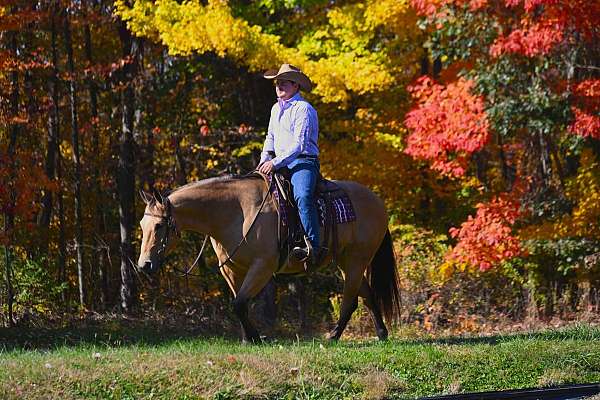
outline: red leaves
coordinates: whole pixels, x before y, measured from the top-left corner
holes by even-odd
[[[411,0],[411,6],[416,10],[419,15],[431,17],[435,17],[443,7],[452,5],[460,7],[467,5],[472,12],[483,8],[488,5],[488,0]]]
[[[574,86],[573,93],[576,105],[571,108],[575,117],[573,122],[569,127],[569,132],[585,137],[591,137],[596,139],[600,139],[600,116],[598,112],[600,109],[600,79],[589,79],[580,82]]]
[[[600,18],[600,2],[583,0],[566,1],[552,0],[525,0],[523,5],[525,13],[521,19],[518,26],[508,35],[500,36],[490,48],[490,54],[495,57],[507,53],[521,54],[530,57],[547,54],[556,48],[556,46],[565,41],[568,35],[576,34],[570,40],[582,40],[589,41],[597,39],[597,22]],[[506,5],[509,7],[521,4],[522,0],[506,0]],[[545,7],[538,13],[540,4]]]
[[[526,12],[530,12],[534,11],[537,6],[542,5],[553,5],[559,3],[560,0],[505,0],[506,7],[512,7],[520,5],[522,2]]]
[[[500,261],[521,255],[523,253],[518,239],[512,235],[512,226],[520,214],[518,201],[510,199],[505,195],[494,197],[489,203],[481,203],[476,206],[477,210],[475,217],[469,216],[459,229],[455,228],[450,229],[451,236],[458,239],[458,243],[447,256],[451,260],[466,263],[477,266],[484,272]]]
[[[407,147],[405,152],[413,157],[428,160],[432,162],[431,168],[449,176],[464,176],[470,154],[482,149],[490,141],[489,124],[484,109],[483,97],[472,95],[470,91],[473,86],[473,82],[462,78],[446,86],[437,84],[427,77],[421,77],[409,90],[419,105],[407,114],[405,121],[406,126],[412,131],[407,140]]]
[[[524,55],[530,57],[547,54],[559,43],[564,39],[563,34],[563,28],[559,23],[547,21],[546,22],[533,24],[531,27],[513,30],[507,37],[499,37],[490,48],[490,56],[497,57],[505,53],[515,53]]]
[[[528,57],[532,57],[547,54],[553,50],[570,35],[570,40],[579,40],[592,41],[598,39],[597,23],[600,19],[600,2],[584,0],[504,0],[504,6],[509,9],[522,6],[521,12],[516,14],[517,18],[514,24],[509,24],[509,32],[500,35],[490,49],[490,55],[497,57],[503,54],[521,54]],[[418,14],[431,18],[446,17],[449,13],[443,9],[450,6],[459,8],[468,6],[471,11],[485,10],[488,5],[488,0],[411,0],[411,4]],[[498,5],[494,11],[499,16],[515,14],[514,10],[501,10],[502,5]]]
[[[573,107],[572,110],[574,114],[575,118],[574,122],[568,128],[571,133],[585,137],[591,137],[596,139],[600,139],[600,117],[596,114],[592,114],[580,109],[576,107]]]

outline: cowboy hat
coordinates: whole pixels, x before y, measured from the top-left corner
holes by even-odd
[[[279,70],[270,70],[264,73],[264,78],[269,79],[283,79],[292,81],[298,83],[301,89],[309,92],[313,89],[313,85],[308,76],[303,73],[300,69],[292,65],[288,64],[282,64]]]

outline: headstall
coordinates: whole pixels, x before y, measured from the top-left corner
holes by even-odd
[[[166,221],[166,233],[160,242],[160,248],[157,253],[160,257],[165,252],[169,241],[169,237],[172,231],[177,237],[180,237],[180,233],[176,226],[176,222],[173,216],[172,209],[172,205],[168,197],[163,197],[163,204],[166,210],[166,214],[160,215],[149,213],[144,213],[144,215],[160,218],[161,220]]]

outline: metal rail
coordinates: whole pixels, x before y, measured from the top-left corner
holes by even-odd
[[[526,389],[499,391],[493,391],[474,393],[469,393],[445,395],[421,398],[420,400],[506,400],[577,400],[600,393],[600,382],[593,384],[588,384],[570,385],[541,389]]]

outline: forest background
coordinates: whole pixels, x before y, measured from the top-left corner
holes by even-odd
[[[288,61],[305,71],[317,86],[307,97],[319,112],[322,173],[328,178],[356,180],[370,187],[384,199],[389,212],[403,294],[402,324],[426,331],[479,331],[522,321],[596,319],[600,301],[600,2],[580,0],[403,0],[333,1],[315,0],[205,1],[1,0],[0,5],[0,232],[2,280],[0,287],[1,325],[63,323],[76,318],[119,313],[166,320],[178,317],[191,319],[197,329],[218,332],[233,328],[227,285],[212,269],[214,254],[203,257],[196,276],[183,277],[174,270],[190,265],[202,243],[201,235],[186,234],[155,282],[147,282],[132,269],[142,232],[136,227],[144,208],[138,189],[165,191],[194,180],[230,173],[243,174],[256,167],[275,95],[271,84],[260,73]],[[339,305],[339,273],[331,270],[309,278],[276,277],[261,295],[256,307],[262,323],[286,332],[309,331],[331,320]]]

